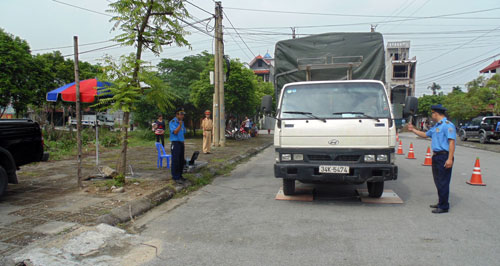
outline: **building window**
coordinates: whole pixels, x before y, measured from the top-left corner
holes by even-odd
[[[258,63],[258,67],[262,67],[262,60],[259,60]]]
[[[398,79],[408,79],[409,77],[408,65],[394,65],[393,68],[393,78]]]

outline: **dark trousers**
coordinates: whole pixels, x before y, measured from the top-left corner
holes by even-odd
[[[163,133],[162,135],[158,135],[157,133],[156,138],[156,142],[160,142],[161,139],[162,146],[166,146],[164,144],[164,137]]]
[[[172,163],[171,166],[172,179],[177,180],[181,178],[182,176],[184,166],[185,162],[185,156],[184,152],[185,150],[184,146],[184,142],[176,141],[172,141],[171,148]]]
[[[448,154],[439,154],[432,157],[432,171],[439,198],[438,208],[445,210],[449,210],[449,187],[451,179],[452,168],[445,168],[444,165],[448,158]]]

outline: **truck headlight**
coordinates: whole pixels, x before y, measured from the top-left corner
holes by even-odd
[[[303,159],[303,154],[293,154],[293,160],[296,161],[302,161]]]
[[[375,162],[375,155],[371,154],[369,155],[365,155],[364,157],[364,161],[367,162]]]
[[[290,161],[292,158],[291,154],[281,154],[281,160],[284,161]]]
[[[390,156],[390,163],[393,163],[391,164],[395,163],[395,153],[391,153]]]
[[[383,162],[387,162],[388,160],[388,156],[385,154],[378,154],[376,159],[378,160],[376,161]]]

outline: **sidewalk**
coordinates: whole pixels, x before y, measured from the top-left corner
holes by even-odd
[[[154,144],[149,147],[131,147],[128,152],[128,162],[132,167],[134,175],[127,179],[127,184],[123,193],[112,193],[107,180],[91,181],[84,181],[85,189],[81,191],[76,185],[76,163],[75,159],[38,163],[25,166],[18,172],[19,184],[15,185],[9,184],[7,195],[0,199],[0,251],[0,257],[12,254],[31,243],[38,240],[73,231],[83,226],[92,226],[119,210],[129,219],[137,213],[141,213],[170,197],[185,187],[175,186],[171,179],[170,168],[156,169],[156,162],[157,154]],[[273,141],[272,135],[262,135],[252,139],[241,141],[228,140],[225,147],[213,149],[213,153],[208,155],[200,153],[198,160],[208,162],[208,168],[217,169],[236,162],[259,149],[271,145]],[[119,154],[118,148],[100,154],[101,165],[107,165],[114,168]],[[95,174],[95,157],[90,156],[83,158],[83,177]],[[201,150],[201,139],[186,139],[186,157],[190,157],[195,150]],[[137,211],[132,203],[143,202],[151,202],[147,207]]]

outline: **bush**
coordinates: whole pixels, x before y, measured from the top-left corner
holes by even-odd
[[[138,130],[137,130],[129,132],[129,136],[135,138],[137,138],[143,140],[155,140],[155,136],[154,132],[150,129],[140,129]],[[168,132],[165,132],[165,138],[168,138]]]

